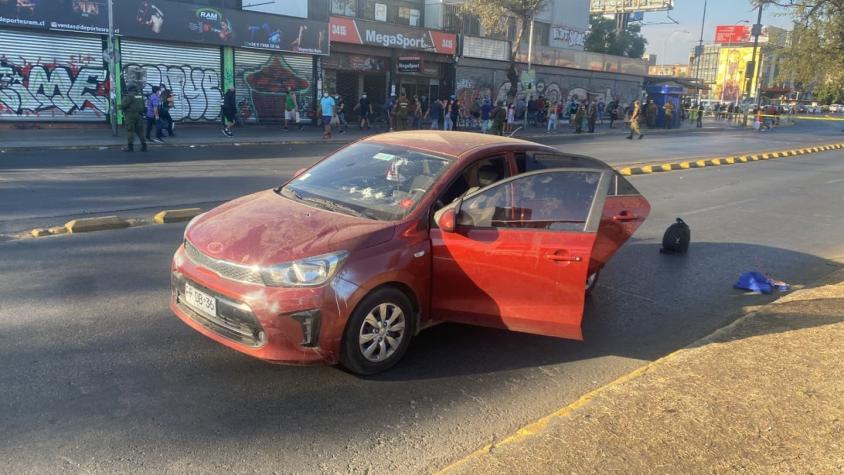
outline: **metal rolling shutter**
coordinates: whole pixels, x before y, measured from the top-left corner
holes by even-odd
[[[0,121],[104,121],[109,110],[108,95],[108,70],[103,64],[101,37],[92,35],[82,36],[43,34],[26,31],[0,31]]]
[[[237,99],[242,117],[247,121],[268,122],[280,122],[283,118],[282,105],[287,89],[297,93],[301,121],[307,121],[311,110],[315,84],[313,77],[313,60],[311,56],[279,53],[253,50],[237,49],[235,53],[235,83]]]
[[[174,94],[174,106],[170,112],[175,121],[214,121],[219,118],[222,101],[221,83],[222,71],[220,48],[188,45],[171,45],[123,39],[121,43],[121,53],[124,81],[129,85],[136,78],[142,78],[145,95],[149,94],[153,85],[165,84]]]

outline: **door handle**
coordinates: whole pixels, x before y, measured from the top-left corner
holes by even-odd
[[[621,213],[612,217],[613,222],[614,221],[621,222],[625,222],[637,220],[639,218],[635,214],[629,213],[626,211],[622,211]]]
[[[573,256],[562,254],[545,254],[546,259],[557,262],[581,262],[583,257],[577,256]]]

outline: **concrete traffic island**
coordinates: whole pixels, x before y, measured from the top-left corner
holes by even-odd
[[[844,272],[836,275],[838,283],[795,292],[742,318],[711,335],[588,394],[572,404],[445,468],[444,473],[712,473],[738,472],[761,473],[841,473],[844,469],[844,281]]]

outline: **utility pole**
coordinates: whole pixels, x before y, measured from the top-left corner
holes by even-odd
[[[114,33],[114,23],[113,0],[108,0],[107,4],[108,10],[108,40],[107,51],[109,71],[110,81],[109,102],[110,106],[110,120],[113,136],[118,136],[117,119],[116,88],[121,86],[115,82],[116,75],[115,70],[117,62],[115,57],[114,42],[115,38]]]
[[[532,68],[532,54],[533,50],[534,28],[534,17],[531,17],[530,29],[529,33],[528,54],[528,77],[532,77],[531,76],[530,72]],[[535,84],[529,83],[531,88],[526,91],[526,103],[524,113],[524,122],[523,126],[525,130],[527,130],[528,122],[528,111],[531,98],[532,94],[531,92],[535,86]]]
[[[754,38],[752,61],[747,65],[745,77],[745,95],[746,99],[751,98],[753,84],[756,77],[757,92],[760,93],[761,89],[756,71],[761,71],[760,65],[761,61],[761,50],[757,61],[757,50],[759,50],[759,37],[761,34],[762,24],[761,26],[764,2],[760,2],[758,9],[758,18],[756,24],[753,25],[752,30]],[[758,113],[761,96],[757,93],[756,102],[756,110],[758,115]],[[747,110],[745,110],[744,119],[744,125],[746,126],[748,117]]]
[[[697,103],[700,105],[702,89],[699,87],[702,83],[700,76],[700,65],[704,50],[703,43],[703,39],[705,26],[707,7],[708,0],[704,0],[704,5],[699,43],[695,50],[695,55],[696,59],[695,66],[695,77],[699,84]]]

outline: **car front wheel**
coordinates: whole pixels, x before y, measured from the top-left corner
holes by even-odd
[[[382,288],[365,297],[354,311],[347,324],[343,340],[341,359],[342,366],[354,373],[362,375],[370,375],[385,371],[396,364],[403,356],[406,351],[413,333],[413,321],[412,307],[405,294],[395,288]]]

